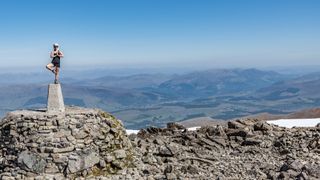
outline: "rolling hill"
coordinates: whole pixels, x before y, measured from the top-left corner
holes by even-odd
[[[255,69],[212,69],[214,70],[199,71],[177,76],[167,81],[160,84],[158,88],[158,91],[170,94],[174,94],[180,97],[185,98],[194,97],[198,98],[211,96],[214,95],[224,95],[228,94],[248,92],[256,90],[261,88],[266,87],[276,82],[286,79],[287,77],[278,73],[271,71],[263,71]]]
[[[66,75],[62,81],[62,86],[66,105],[72,105],[101,108],[114,114],[124,122],[127,127],[134,129],[152,125],[157,126],[163,126],[170,121],[183,121],[196,118],[207,118],[225,120],[257,114],[266,113],[275,115],[288,114],[303,109],[316,107],[320,105],[320,73],[307,74],[299,77],[284,75],[276,72],[253,69],[210,69],[212,70],[199,71],[181,74],[139,74],[119,76],[102,75],[99,77],[75,79]],[[13,109],[45,107],[46,101],[46,94],[47,88],[46,77],[42,77],[38,74],[29,74],[26,81],[18,80],[9,81],[10,75],[4,76],[7,83],[0,84],[0,97],[2,101],[0,108],[1,115]],[[23,74],[14,76],[20,78]]]

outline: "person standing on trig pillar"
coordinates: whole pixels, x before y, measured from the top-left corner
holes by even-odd
[[[55,74],[55,79],[54,83],[57,84],[59,83],[59,75],[60,63],[60,59],[63,58],[64,55],[63,54],[59,49],[59,45],[56,43],[54,44],[53,45],[53,50],[50,54],[50,58],[52,58],[51,64],[50,62],[46,67],[46,68]]]

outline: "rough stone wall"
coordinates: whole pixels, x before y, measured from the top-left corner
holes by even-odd
[[[39,179],[51,177],[57,179],[61,179],[92,176],[106,176],[124,168],[132,166],[133,153],[131,144],[126,134],[121,122],[109,114],[98,110],[78,108],[68,108],[65,114],[50,115],[44,112],[36,111],[18,111],[10,113],[0,122],[0,179],[23,179],[35,177]]]

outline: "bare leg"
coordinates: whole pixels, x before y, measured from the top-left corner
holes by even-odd
[[[59,67],[55,67],[55,82],[58,82],[59,76]]]
[[[46,65],[46,69],[47,69],[51,71],[55,70],[54,69],[54,65],[51,63],[50,63]]]

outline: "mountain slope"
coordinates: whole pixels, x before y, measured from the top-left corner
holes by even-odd
[[[132,89],[148,87],[156,87],[163,82],[165,82],[175,76],[166,74],[161,74],[157,73],[159,74],[138,74],[127,76],[105,76],[93,79],[89,79],[78,81],[73,83],[74,85],[79,84],[83,86],[95,86],[114,87],[119,87],[128,89]]]
[[[186,74],[178,76],[161,84],[160,85],[158,91],[165,93],[171,94],[175,94],[179,96],[184,98],[189,97],[205,97],[213,95],[221,95],[244,92],[256,90],[260,88],[266,87],[276,82],[286,79],[285,76],[275,72],[269,71],[263,71],[255,69],[216,69],[214,70],[200,71]]]
[[[286,99],[295,98],[303,98],[317,100],[320,98],[320,73],[314,73],[306,75],[297,78],[279,82],[267,87],[263,88],[260,89],[256,91],[256,96],[258,96],[265,99],[272,100]]]

